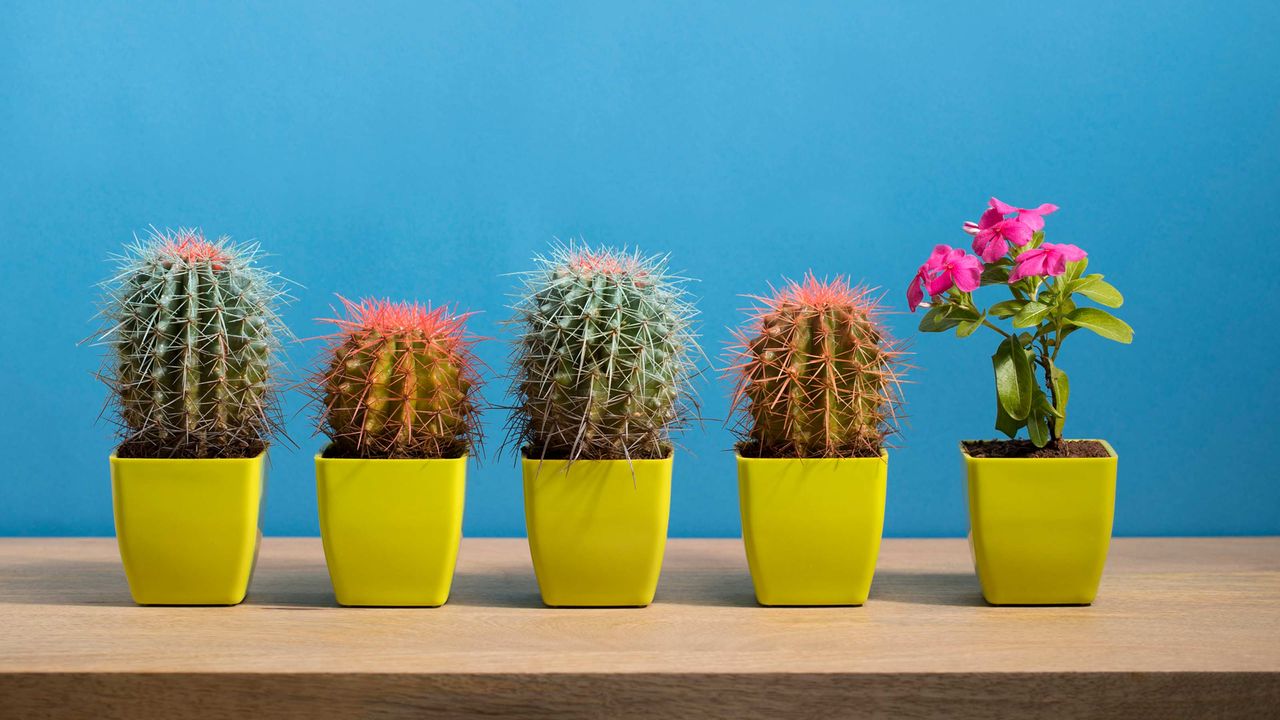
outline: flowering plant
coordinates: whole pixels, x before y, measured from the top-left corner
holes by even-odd
[[[939,244],[913,277],[907,292],[909,308],[928,307],[918,327],[922,332],[944,332],[952,329],[963,339],[985,326],[1003,338],[992,357],[997,391],[996,428],[1013,439],[1023,427],[1036,447],[1056,446],[1061,439],[1070,390],[1067,376],[1057,363],[1063,343],[1074,332],[1084,328],[1111,340],[1130,344],[1134,333],[1131,327],[1102,308],[1078,306],[1080,297],[1111,308],[1122,306],[1123,296],[1099,274],[1083,274],[1088,264],[1087,253],[1074,245],[1044,242],[1045,217],[1059,209],[1048,203],[1035,208],[1017,208],[993,198],[977,223],[965,222],[964,231],[973,236],[974,256],[961,249]],[[1004,285],[1013,297],[982,309],[975,304],[973,293],[982,286]],[[992,321],[1007,320],[1013,328],[1007,331]]]

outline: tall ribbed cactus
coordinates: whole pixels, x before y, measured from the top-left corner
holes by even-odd
[[[517,400],[508,443],[519,445],[529,458],[580,459],[639,459],[667,457],[671,451],[670,431],[683,423],[695,404],[687,386],[698,349],[691,325],[695,312],[684,289],[685,280],[668,274],[666,258],[604,248],[595,249],[570,243],[554,245],[548,255],[536,257],[537,269],[524,274],[524,294],[514,307],[519,336],[514,352],[514,394]]]
[[[749,325],[738,333],[731,372],[736,382],[732,406],[745,416],[739,431],[744,455],[759,457],[852,457],[879,456],[885,437],[896,430],[894,412],[900,402],[901,345],[892,339],[879,321],[881,307],[865,287],[852,288],[841,276],[824,283],[809,274],[801,284],[789,280],[769,297],[755,297],[763,305],[755,309]]]
[[[260,453],[279,426],[274,353],[287,333],[275,311],[285,297],[278,276],[257,266],[258,245],[236,245],[225,237],[210,242],[197,230],[153,231],[118,256],[118,273],[105,283],[104,328],[97,341],[113,351],[101,376],[113,390],[121,427],[122,442],[118,452],[122,457],[193,458],[249,457]]]
[[[466,314],[453,314],[446,308],[369,299],[356,303],[343,299],[346,317],[326,320],[338,327],[313,387],[324,407],[321,428],[333,441],[326,456],[366,458],[456,458],[473,449],[479,438],[479,364],[471,349],[476,339],[465,330]]]

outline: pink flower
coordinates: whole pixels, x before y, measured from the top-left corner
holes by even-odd
[[[1010,275],[1009,283],[1013,283],[1025,277],[1038,276],[1060,276],[1065,272],[1067,263],[1083,260],[1088,254],[1073,244],[1062,244],[1044,243],[1038,247],[1022,253],[1016,259],[1014,268]]]
[[[931,296],[940,294],[955,286],[963,292],[971,292],[979,287],[982,270],[982,263],[977,257],[966,254],[963,249],[941,244],[936,246],[927,261],[918,269],[907,290],[908,305],[913,313],[922,302],[926,290]]]
[[[993,262],[1004,256],[1008,251],[1008,242],[1020,247],[1025,245],[1032,239],[1033,231],[1031,227],[1018,218],[1005,219],[999,210],[992,208],[984,212],[978,223],[966,222],[963,227],[967,233],[975,236],[972,247],[986,262]]]
[[[1045,223],[1043,216],[1050,214],[1058,210],[1058,206],[1046,203],[1032,209],[1015,207],[1000,201],[996,198],[992,197],[989,202],[991,208],[1003,215],[1017,213],[1017,218],[1034,231],[1043,230]]]

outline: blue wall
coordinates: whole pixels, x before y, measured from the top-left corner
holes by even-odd
[[[1073,3],[989,3],[977,10],[946,3],[725,4],[504,3],[428,6],[421,3],[6,3],[0,16],[0,374],[7,383],[1,415],[0,534],[111,534],[108,466],[112,426],[96,419],[105,395],[92,376],[98,353],[75,343],[90,332],[96,283],[108,272],[105,256],[146,226],[190,225],[264,243],[275,267],[305,287],[285,317],[299,336],[313,336],[335,293],[428,299],[482,311],[474,330],[496,336],[511,278],[554,235],[670,252],[675,266],[696,277],[708,353],[718,356],[745,294],[810,268],[880,285],[899,309],[907,280],[935,242],[964,243],[960,222],[976,218],[990,193],[1019,204],[1055,202],[1064,209],[1049,219],[1050,239],[1081,245],[1129,299],[1121,313],[1138,331],[1129,348],[1079,334],[1064,359],[1073,382],[1071,434],[1109,438],[1122,456],[1116,527],[1118,534],[1280,534],[1280,474],[1276,470],[1276,242],[1280,237],[1280,16],[1274,3]],[[892,535],[960,535],[966,530],[957,439],[994,436],[990,337],[918,336],[908,400],[909,425],[893,455],[887,532]],[[733,535],[739,529],[730,434],[714,419],[683,438],[671,522],[675,535]],[[303,410],[289,424],[299,449],[275,446],[265,526],[272,535],[317,533],[311,455],[318,444]],[[518,473],[510,459],[491,457],[471,476],[466,525],[468,534],[522,534]],[[708,418],[724,418],[726,387],[711,379],[700,388]],[[482,355],[501,370],[506,347],[492,341]],[[913,336],[915,316],[890,319],[900,336]],[[310,365],[314,347],[294,348],[295,365]],[[496,451],[502,416],[488,418]]]

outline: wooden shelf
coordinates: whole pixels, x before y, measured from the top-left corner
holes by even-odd
[[[526,717],[698,716],[742,717],[832,715],[984,717],[1175,717],[1188,715],[1280,717],[1280,538],[1194,539],[1116,539],[1099,599],[1093,607],[995,608],[983,604],[964,540],[886,540],[870,600],[863,608],[761,608],[755,604],[739,540],[671,540],[656,603],[647,609],[555,610],[540,606],[525,540],[469,539],[464,542],[451,601],[440,609],[348,609],[335,606],[318,539],[266,538],[247,603],[230,608],[140,608],[130,603],[114,540],[109,539],[0,539],[0,717],[179,717],[192,712],[213,716],[385,717],[507,712]]]

